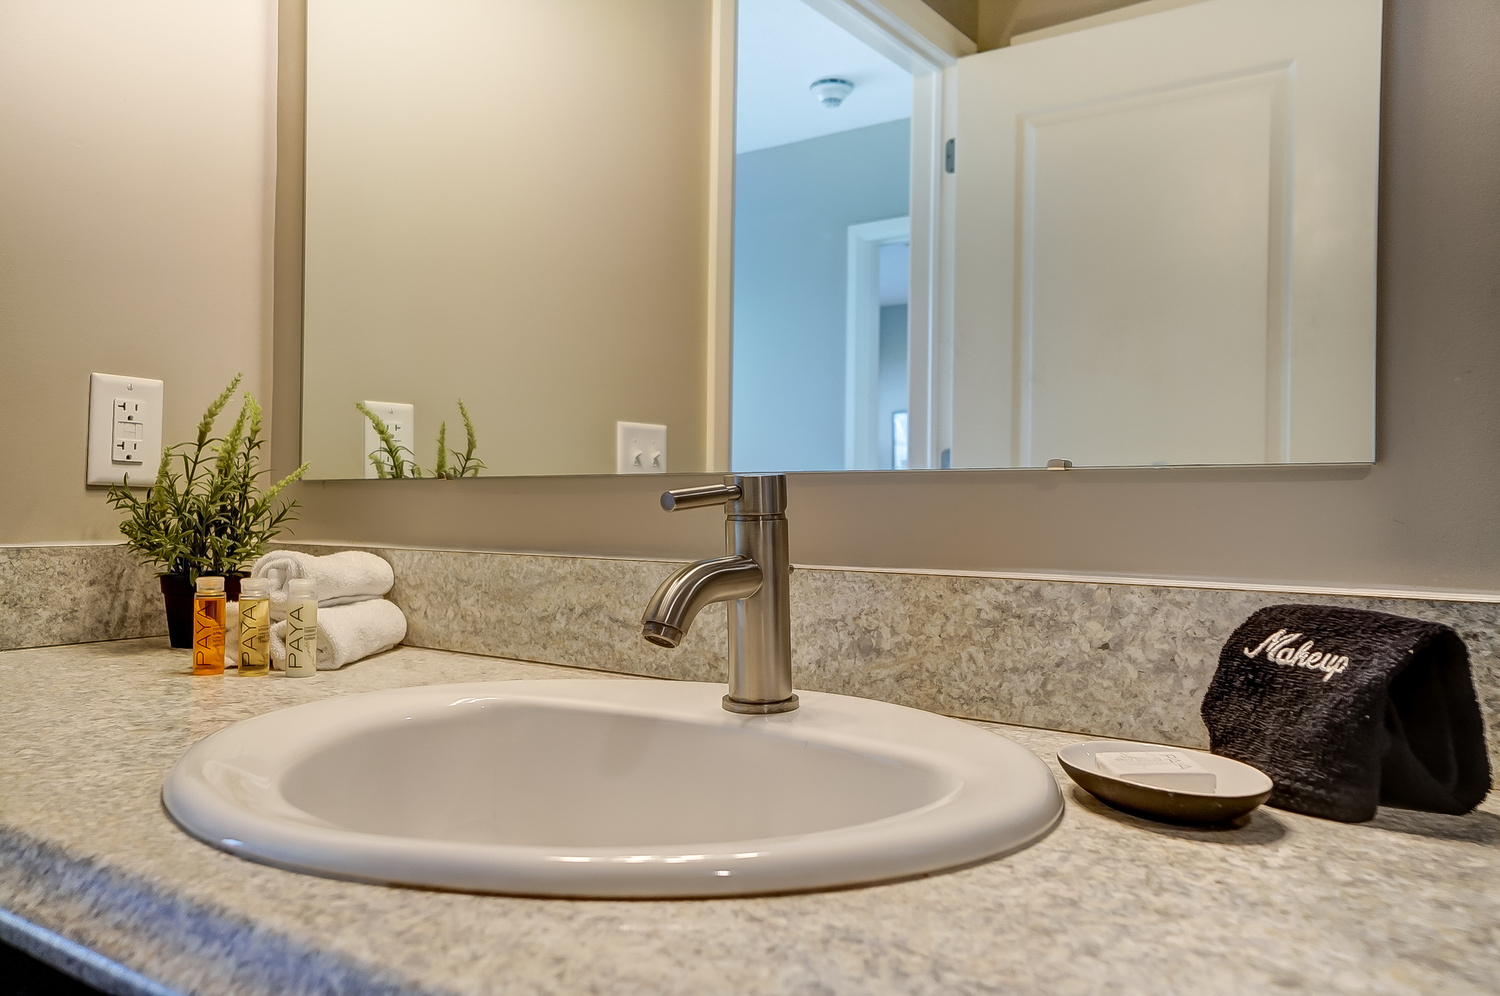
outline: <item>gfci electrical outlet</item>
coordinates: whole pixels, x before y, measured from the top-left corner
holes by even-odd
[[[619,421],[617,425],[617,474],[666,473],[666,443],[667,427],[663,425],[647,424]]]
[[[90,378],[89,420],[86,483],[90,485],[124,484],[128,474],[131,487],[149,487],[154,480],[161,457],[163,381],[93,373]]]
[[[400,454],[401,458],[408,461],[415,460],[415,448],[414,405],[410,404],[373,401],[364,401],[365,406],[383,421],[399,447],[406,448]],[[370,420],[359,414],[364,427],[362,460],[365,478],[375,478],[379,476],[368,454],[379,450],[383,452],[382,443]]]

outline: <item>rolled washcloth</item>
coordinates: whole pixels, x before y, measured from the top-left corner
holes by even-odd
[[[1436,622],[1338,606],[1286,604],[1258,609],[1228,639],[1201,707],[1213,752],[1251,764],[1268,774],[1276,783],[1268,802],[1272,806],[1343,822],[1368,821],[1381,805],[1453,814],[1468,813],[1483,799],[1491,786],[1484,729],[1465,643],[1453,629]]]
[[[304,578],[315,580],[320,609],[383,596],[391,590],[394,582],[393,570],[388,563],[376,555],[361,551],[345,551],[325,556],[318,556],[292,551],[272,551],[259,558],[252,567],[251,576],[271,579],[270,617],[274,621],[285,619],[286,614],[287,584],[292,579]]]
[[[387,600],[376,598],[318,609],[317,670],[335,670],[360,659],[392,648],[404,638],[407,626],[405,618],[399,607]],[[283,619],[272,624],[270,631],[272,665],[277,670],[284,670],[286,665],[285,633],[287,622]]]

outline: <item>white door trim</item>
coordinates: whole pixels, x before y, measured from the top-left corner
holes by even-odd
[[[956,67],[919,75],[914,78],[910,176],[911,258],[908,340],[909,469],[935,469],[943,466],[943,454],[951,446],[953,321],[956,200],[954,186],[946,169],[945,141],[956,134]]]
[[[876,423],[879,383],[880,323],[879,286],[880,250],[885,245],[910,242],[911,237],[911,218],[905,216],[848,226],[847,239],[846,328],[844,470],[878,470],[878,427]]]

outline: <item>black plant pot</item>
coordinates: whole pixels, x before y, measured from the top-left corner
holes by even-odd
[[[177,649],[191,649],[193,637],[193,614],[194,586],[185,575],[161,575],[159,579],[165,603],[171,647]],[[226,600],[238,601],[241,575],[226,575]]]

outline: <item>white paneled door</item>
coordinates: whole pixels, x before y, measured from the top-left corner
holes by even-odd
[[[1036,466],[1063,457],[1080,466],[1373,461],[1374,270],[1380,31],[1380,0],[1206,0],[964,58],[958,65],[958,140],[951,460],[955,467]]]

